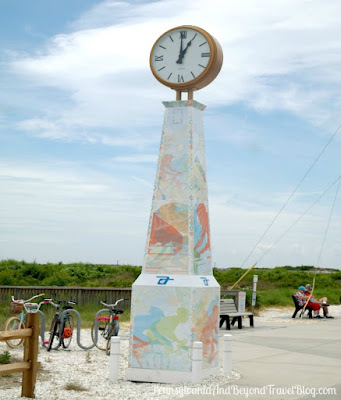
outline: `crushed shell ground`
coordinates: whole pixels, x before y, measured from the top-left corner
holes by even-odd
[[[109,371],[109,358],[104,352],[95,348],[88,351],[83,350],[78,347],[74,338],[69,348],[48,352],[42,347],[39,352],[39,360],[42,366],[38,374],[35,394],[37,400],[61,400],[66,398],[70,400],[98,399],[123,400],[158,400],[182,398],[185,390],[189,388],[193,389],[205,386],[224,386],[239,379],[240,375],[234,371],[229,375],[223,374],[222,367],[219,374],[206,379],[199,385],[179,385],[144,383],[138,383],[125,380],[125,370],[128,365],[128,324],[122,324],[120,332],[121,342],[120,377],[117,382],[111,382],[108,377]],[[317,321],[305,318],[301,320],[290,318],[294,308],[268,308],[255,317],[255,326],[282,323],[290,324],[297,323],[311,324]],[[21,400],[21,374],[17,373],[7,377],[0,377],[0,400]],[[0,354],[7,350],[10,350],[12,362],[22,361],[23,349],[8,349],[4,342],[0,342]],[[88,347],[91,343],[90,330],[83,329],[81,336],[81,343]],[[330,306],[331,315],[341,314],[340,306]],[[247,328],[249,323],[244,321]]]

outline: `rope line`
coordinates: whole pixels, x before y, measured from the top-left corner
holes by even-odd
[[[289,227],[271,246],[258,260],[257,262],[258,264],[262,258],[281,240],[301,219],[314,207],[329,190],[339,181],[339,185],[337,191],[337,193],[340,185],[341,176],[338,177],[338,178],[331,183],[328,187],[318,198],[311,206],[309,206],[307,210]],[[336,197],[334,200],[333,209],[334,207]],[[330,217],[331,219],[331,214]]]
[[[320,158],[329,145],[336,135],[341,128],[341,124],[340,124],[321,151],[318,155],[301,180],[289,197],[279,211],[268,227],[263,234],[256,244],[250,252],[244,261],[241,265],[240,268],[242,268],[251,255],[255,250],[268,232],[277,219],[291,199],[303,182],[309,173]]]
[[[301,312],[300,317],[302,318],[306,308],[313,294],[315,286],[315,281],[316,277],[317,269],[319,266],[319,264],[322,252],[325,242],[328,230],[329,230],[330,223],[334,208],[338,194],[341,180],[341,175],[339,178],[339,182],[336,190],[334,198],[329,217],[327,225],[322,243],[320,251],[316,265],[316,268],[314,273],[313,284],[312,289],[308,298]]]
[[[339,177],[339,181],[336,192],[335,193],[333,204],[331,209],[327,225],[324,236],[322,244],[318,258],[316,265],[316,268],[318,268],[322,252],[326,239],[327,233],[329,229],[331,219],[336,201],[338,194],[341,180],[340,179],[341,177]]]

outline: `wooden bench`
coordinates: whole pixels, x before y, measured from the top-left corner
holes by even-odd
[[[295,310],[292,316],[292,318],[295,318],[298,311],[302,310],[304,306],[302,306],[299,304],[297,299],[295,295],[292,295],[292,298],[294,302],[295,306]],[[310,319],[312,318],[312,314],[313,308],[309,306],[307,306],[305,310],[308,310],[308,314]]]
[[[248,316],[250,321],[250,327],[254,327],[253,314],[252,312],[238,312],[235,304],[233,299],[220,299],[220,329],[226,320],[226,330],[230,330],[231,326],[230,325],[234,325],[235,322],[238,321],[238,329],[242,329],[242,316]],[[230,318],[232,318],[232,323],[230,324]]]

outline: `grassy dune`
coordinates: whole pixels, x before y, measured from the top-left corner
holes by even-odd
[[[59,264],[46,263],[48,264],[28,263],[24,261],[4,260],[0,262],[0,285],[31,286],[68,286],[101,287],[130,287],[141,272],[141,267],[128,265],[118,266],[114,265],[96,265],[87,263]],[[328,296],[330,304],[339,304],[341,292],[341,271],[332,269],[316,269],[311,266],[301,266],[295,267],[286,266],[268,269],[264,268],[254,268],[239,284],[236,289],[245,290],[247,294],[247,307],[251,304],[252,285],[253,275],[258,274],[257,297],[256,308],[270,306],[293,306],[291,295],[295,293],[300,285],[312,282],[314,276],[316,280],[314,293],[316,297]],[[214,269],[213,273],[222,288],[226,289],[233,284],[245,273],[245,269],[234,268]],[[95,314],[99,307],[93,304],[75,307],[81,313],[84,327],[90,327]],[[9,300],[7,304],[0,304],[0,328],[9,315]],[[42,309],[47,316],[47,320],[51,319],[54,309],[51,307],[47,310]],[[129,312],[125,312],[122,317],[123,322],[129,320]]]

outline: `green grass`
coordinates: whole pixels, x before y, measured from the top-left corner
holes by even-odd
[[[45,264],[29,263],[24,261],[4,260],[0,262],[0,281],[2,285],[29,286],[42,286],[46,285],[67,286],[114,287],[130,287],[141,272],[141,267],[137,266],[123,265],[123,266],[82,263],[65,264],[61,263],[55,264],[49,263]],[[327,296],[330,304],[339,304],[341,291],[341,271],[333,269],[317,269],[312,266],[285,266],[268,269],[264,268],[254,268],[234,289],[247,291],[247,306],[251,305],[251,299],[253,275],[258,275],[256,308],[271,306],[293,306],[291,295],[297,291],[299,286],[312,283],[314,276],[316,280],[314,295],[318,297]],[[220,269],[214,268],[212,272],[223,290],[233,285],[247,270],[239,268]],[[82,327],[87,328],[91,327],[94,316],[101,306],[97,304],[88,304],[74,307],[80,312],[82,319]],[[9,318],[9,306],[10,298],[7,303],[0,304],[0,329],[4,328],[5,321]],[[47,331],[55,311],[53,307],[44,305],[41,309],[45,314],[47,319],[46,327]],[[125,310],[124,314],[120,317],[120,321],[130,321],[130,310]]]
[[[0,281],[2,285],[27,286],[77,286],[100,287],[130,287],[143,270],[138,266],[124,265],[120,266],[112,265],[103,265],[84,263],[65,264],[61,263],[55,264],[49,263],[45,264],[29,263],[24,261],[4,260],[0,262]],[[244,288],[252,287],[253,274],[257,274],[259,279],[258,288],[262,290],[272,288],[288,288],[293,289],[301,285],[312,281],[313,277],[316,276],[316,287],[325,289],[338,288],[341,292],[341,270],[330,269],[318,270],[311,266],[286,266],[273,268],[255,268],[240,282],[239,287]],[[221,269],[213,268],[213,274],[223,289],[232,285],[245,273],[245,269],[237,268]]]

